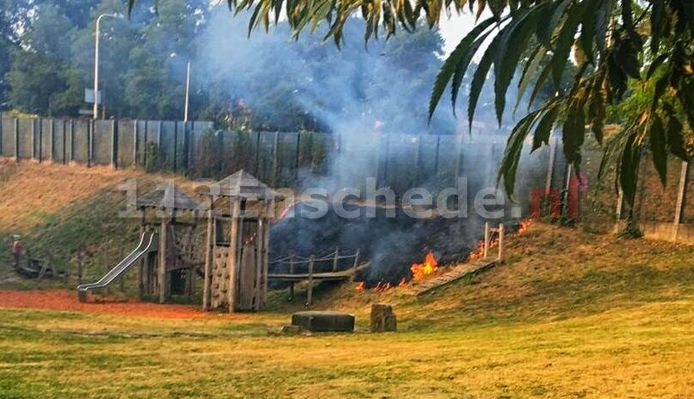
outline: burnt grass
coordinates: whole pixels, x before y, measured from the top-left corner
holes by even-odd
[[[380,282],[396,284],[402,279],[411,279],[410,265],[422,262],[427,252],[432,251],[440,266],[465,261],[484,235],[484,219],[470,212],[467,218],[442,218],[416,219],[409,216],[400,208],[388,210],[383,208],[369,208],[363,205],[345,204],[345,211],[359,210],[359,217],[351,219],[341,218],[335,211],[334,206],[329,206],[325,215],[319,218],[302,217],[302,211],[316,212],[312,204],[300,203],[295,206],[293,217],[288,216],[275,222],[271,229],[270,260],[293,256],[297,259],[306,259],[312,256],[319,258],[334,252],[338,247],[340,254],[351,255],[359,251],[359,264],[369,262],[370,266],[357,276],[357,280],[366,282],[368,288]],[[275,263],[270,265],[271,272],[288,273],[289,263]],[[333,262],[314,262],[314,272],[332,270]],[[353,259],[342,259],[337,266],[339,271],[351,267]],[[296,262],[294,272],[307,272],[308,264]],[[512,231],[517,225],[517,221],[506,221]],[[495,226],[500,221],[492,221]]]

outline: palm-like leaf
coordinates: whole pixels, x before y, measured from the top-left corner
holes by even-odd
[[[499,122],[505,109],[505,96],[524,49],[536,46],[519,81],[519,99],[529,90],[531,105],[545,83],[552,80],[559,94],[518,122],[511,135],[500,172],[509,194],[513,194],[513,182],[522,144],[528,135],[534,134],[533,149],[547,142],[554,125],[561,124],[565,155],[576,167],[580,166],[580,150],[585,138],[587,124],[600,142],[608,104],[620,102],[627,90],[629,78],[645,84],[655,78],[654,71],[664,69],[653,97],[652,106],[644,110],[639,121],[630,124],[606,146],[604,163],[617,162],[618,181],[630,202],[635,191],[637,162],[647,144],[662,178],[667,154],[688,158],[682,131],[691,129],[694,124],[694,5],[691,0],[647,0],[638,3],[642,8],[637,13],[630,0],[300,0],[227,0],[233,10],[253,9],[249,30],[259,26],[267,27],[271,20],[277,21],[281,13],[285,12],[296,37],[304,29],[314,29],[324,23],[330,26],[326,38],[332,38],[338,45],[343,41],[342,32],[346,19],[360,12],[366,22],[365,41],[378,36],[380,26],[390,37],[400,28],[412,31],[419,20],[425,20],[430,27],[437,24],[444,10],[460,13],[465,9],[476,12],[478,19],[488,9],[493,16],[478,23],[449,56],[436,79],[428,111],[432,115],[445,90],[450,85],[454,107],[464,75],[469,73],[473,57],[478,51],[484,51],[473,75],[469,96],[468,117],[471,124],[488,73],[493,70],[496,112]],[[586,62],[573,77],[573,85],[566,94],[558,87],[574,44],[579,46]],[[638,34],[642,21],[650,22],[650,38]],[[487,49],[481,50],[486,39],[492,39]],[[537,74],[541,61],[546,61],[546,66]],[[642,72],[652,62],[652,66],[645,76]],[[127,0],[131,8],[136,0]]]

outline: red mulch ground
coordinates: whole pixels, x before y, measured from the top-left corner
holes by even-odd
[[[142,302],[132,299],[127,302],[92,302],[82,303],[78,301],[77,292],[70,290],[57,290],[9,291],[0,290],[0,308],[22,308],[89,312],[123,314],[135,316],[162,318],[202,318],[212,314],[191,305],[184,305],[158,304]]]

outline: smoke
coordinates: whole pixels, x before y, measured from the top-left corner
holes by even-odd
[[[257,127],[270,126],[275,129],[300,123],[334,134],[339,140],[330,155],[328,173],[323,176],[304,175],[303,188],[323,188],[331,195],[346,186],[365,191],[367,178],[375,179],[379,189],[390,181],[418,175],[410,179],[435,194],[458,184],[457,177],[467,177],[466,194],[455,202],[473,203],[481,189],[496,187],[496,173],[509,130],[497,127],[491,90],[483,91],[472,136],[467,134],[467,123],[454,120],[446,95],[430,124],[428,118],[428,101],[436,74],[441,65],[443,41],[437,32],[422,28],[412,35],[402,34],[388,41],[371,41],[366,49],[362,40],[364,25],[359,18],[350,19],[345,26],[345,37],[349,40],[340,51],[332,42],[323,43],[323,29],[294,41],[286,23],[271,27],[269,33],[255,32],[248,37],[248,14],[232,17],[224,7],[213,13],[198,46],[197,68],[211,95],[235,103],[241,100],[252,110]],[[301,217],[299,204],[293,218],[282,219],[273,225],[271,257],[323,255],[338,247],[345,252],[361,251],[364,260],[370,260],[372,266],[365,277],[369,282],[388,281],[395,283],[407,274],[411,263],[418,261],[431,249],[443,263],[463,260],[480,237],[486,217],[471,209],[465,218],[422,220],[411,219],[401,211],[391,218],[383,208],[376,211],[374,217],[365,217],[367,207],[360,207],[363,216],[350,220],[339,218],[331,204],[328,213],[317,220]],[[507,201],[490,207],[505,210],[503,221],[517,218],[513,205]],[[398,170],[386,169],[382,164],[385,156],[389,165],[400,165]],[[465,115],[467,100],[463,97],[458,114]],[[511,105],[517,96],[512,88],[507,95]],[[400,196],[410,187],[393,187]],[[506,116],[504,127],[512,123],[512,116]],[[464,81],[461,96],[468,90]]]

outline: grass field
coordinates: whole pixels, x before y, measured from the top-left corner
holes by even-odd
[[[350,285],[320,289],[315,308],[344,310],[356,313],[358,326],[354,334],[316,334],[309,336],[283,336],[275,333],[301,304],[285,302],[283,293],[273,293],[271,310],[256,314],[199,314],[185,318],[143,317],[126,313],[17,309],[6,303],[0,311],[0,398],[170,398],[189,397],[212,398],[531,398],[694,398],[694,248],[640,240],[625,240],[537,223],[523,235],[511,238],[508,263],[485,273],[459,282],[420,298],[411,296],[405,288],[383,293],[356,293]],[[369,304],[378,301],[393,304],[398,318],[399,332],[378,335],[367,333]]]

